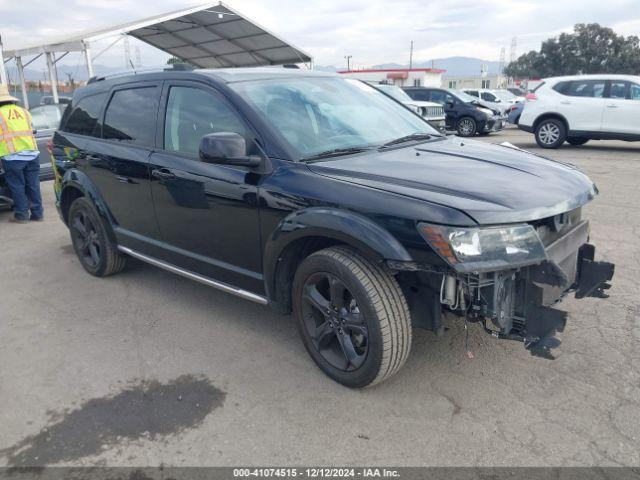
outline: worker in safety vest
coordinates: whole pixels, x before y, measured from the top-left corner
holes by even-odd
[[[18,100],[10,94],[6,85],[0,83],[0,157],[5,174],[5,179],[14,201],[13,214],[9,221],[16,223],[25,223],[43,220],[43,211],[39,180],[39,152],[32,128],[31,116],[29,112],[16,104]]]

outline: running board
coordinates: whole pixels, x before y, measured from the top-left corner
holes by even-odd
[[[268,305],[268,299],[264,297],[251,292],[234,287],[225,283],[210,279],[210,278],[180,268],[176,266],[138,252],[123,246],[118,246],[118,250],[130,256],[160,268],[206,285],[242,298],[264,305]]]

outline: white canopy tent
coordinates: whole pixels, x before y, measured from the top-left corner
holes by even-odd
[[[45,55],[54,102],[58,103],[57,81],[55,63],[70,52],[83,52],[89,77],[94,76],[90,43],[111,37],[129,35],[153,46],[194,66],[202,68],[245,67],[299,63],[311,63],[312,57],[221,2],[216,2],[152,17],[125,24],[83,33],[44,44],[3,51],[0,39],[0,81],[7,83],[5,64],[13,58],[16,63],[25,107],[28,108],[27,92],[23,69],[39,57]],[[34,57],[25,63],[25,57]]]

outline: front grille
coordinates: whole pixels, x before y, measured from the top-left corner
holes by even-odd
[[[437,106],[433,106],[435,107],[426,107],[426,111],[424,115],[424,117],[429,118],[427,119],[436,118],[440,118],[444,116],[444,111],[443,107]]]

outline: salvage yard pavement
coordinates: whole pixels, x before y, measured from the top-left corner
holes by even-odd
[[[101,280],[85,274],[71,247],[68,231],[56,215],[51,181],[42,184],[46,210],[46,222],[23,225],[8,224],[9,212],[0,213],[0,458],[0,465],[101,465],[126,466],[299,465],[582,466],[640,465],[640,295],[637,288],[640,275],[640,143],[592,141],[583,146],[541,151],[530,134],[510,129],[478,139],[495,143],[506,142],[578,166],[597,183],[601,195],[585,209],[599,258],[616,263],[616,273],[606,299],[565,300],[562,306],[570,314],[555,361],[533,357],[519,343],[495,340],[472,324],[469,342],[475,358],[466,357],[463,325],[452,322],[441,340],[431,333],[415,329],[412,352],[406,366],[396,376],[378,386],[361,391],[349,390],[330,380],[313,364],[299,339],[292,318],[132,260],[124,273]]]

